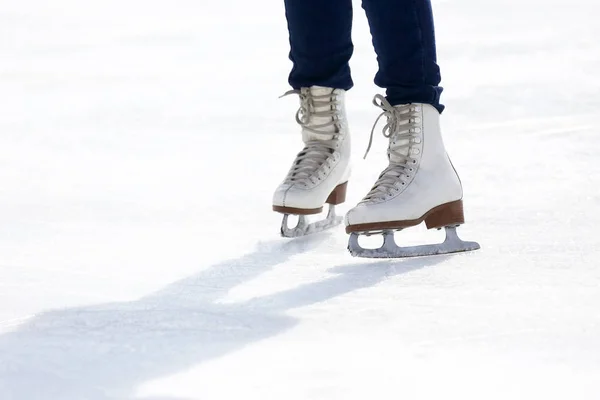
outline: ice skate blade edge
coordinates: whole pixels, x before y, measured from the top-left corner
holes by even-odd
[[[480,245],[476,242],[464,241],[459,238],[456,232],[456,227],[446,227],[446,237],[443,243],[435,244],[430,244],[414,246],[400,247],[395,243],[393,231],[386,231],[383,233],[384,237],[384,243],[380,248],[374,249],[363,249],[358,242],[359,233],[351,233],[348,245],[348,250],[352,256],[364,258],[403,258],[427,256],[448,254],[471,251],[480,249]]]
[[[325,231],[342,223],[343,218],[340,216],[336,216],[334,205],[330,205],[327,216],[325,219],[311,223],[309,224],[305,215],[298,215],[299,219],[295,228],[288,228],[288,218],[290,214],[284,214],[280,231],[282,237],[289,238],[294,238]]]

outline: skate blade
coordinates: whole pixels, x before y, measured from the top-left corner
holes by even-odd
[[[299,215],[299,219],[295,228],[288,228],[288,220],[289,214],[284,214],[281,227],[281,236],[288,238],[292,238],[304,236],[324,231],[342,223],[343,218],[341,216],[337,216],[335,212],[335,205],[330,204],[327,216],[324,220],[308,223],[307,217],[304,215]]]
[[[351,233],[348,245],[348,249],[352,256],[367,258],[402,258],[426,256],[447,254],[471,251],[479,249],[480,245],[475,242],[464,241],[459,238],[456,231],[456,226],[445,227],[446,237],[443,243],[426,245],[400,247],[395,243],[393,231],[384,231],[384,244],[379,249],[365,249],[360,246],[358,242],[359,235],[355,232]]]

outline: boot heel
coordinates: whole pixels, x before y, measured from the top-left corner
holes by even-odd
[[[464,223],[463,203],[461,199],[453,202],[447,203],[434,208],[428,214],[425,219],[425,222],[427,229],[440,228],[447,226],[460,225]]]
[[[346,182],[337,186],[336,186],[329,196],[326,201],[326,203],[334,205],[340,204],[344,202],[346,198],[346,196],[347,186],[348,182]]]

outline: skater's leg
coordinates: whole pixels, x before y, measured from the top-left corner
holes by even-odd
[[[293,63],[293,67],[289,77],[289,83],[295,90],[304,87],[318,86],[348,90],[353,86],[348,62],[353,52],[353,45],[351,39],[352,15],[352,0],[285,0],[285,8],[291,49],[290,58]]]
[[[414,103],[424,103],[433,105],[439,112],[443,112],[444,106],[440,104],[440,95],[443,89],[439,85],[441,79],[439,68],[436,61],[436,50],[432,10],[430,0],[363,0],[362,4],[367,14],[375,50],[378,58],[379,70],[375,78],[375,85],[387,89],[387,99],[391,105]]]
[[[296,114],[296,122],[300,124],[304,147],[297,155],[285,178],[277,188],[273,197],[273,210],[283,214],[281,232],[284,237],[295,237],[321,231],[341,223],[341,217],[335,216],[335,206],[345,201],[346,188],[350,173],[350,139],[345,111],[345,91],[354,86],[350,75],[349,60],[354,49],[351,39],[352,15],[352,0],[285,0],[286,16],[288,24],[290,45],[290,58],[294,65],[289,76],[289,83],[295,89],[285,94],[299,94],[300,106]],[[306,216],[321,213],[325,204],[329,204],[329,211],[325,220],[310,222]],[[296,228],[287,227],[289,214],[300,216]]]
[[[374,102],[388,119],[382,131],[389,140],[387,155],[389,162],[363,200],[346,214],[346,232],[351,234],[348,247],[352,255],[364,257],[409,257],[477,250],[480,246],[474,242],[464,242],[456,235],[456,227],[464,223],[462,184],[446,152],[440,130],[440,117],[443,107],[438,101],[441,93],[439,68],[437,64],[432,14],[430,0],[362,0],[368,17],[379,65],[375,81],[377,85],[387,89],[387,98],[376,94]],[[394,240],[394,232],[423,223],[430,229],[445,228],[447,233],[446,241],[437,244],[405,247],[398,246]],[[381,234],[384,239],[383,245],[376,249],[363,249],[358,240],[359,235]]]

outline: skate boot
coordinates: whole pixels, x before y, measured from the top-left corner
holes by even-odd
[[[350,140],[347,124],[344,102],[345,90],[314,86],[290,91],[283,95],[296,94],[300,95],[300,107],[296,115],[296,121],[301,126],[304,148],[296,157],[286,177],[276,190],[273,197],[273,210],[284,214],[281,229],[282,237],[295,237],[321,231],[341,223],[343,218],[335,215],[335,205],[345,202],[347,183],[350,172]],[[330,204],[326,219],[310,224],[306,216],[320,213],[325,203]],[[298,215],[298,222],[295,228],[288,227],[288,215]]]
[[[456,227],[464,223],[461,182],[445,150],[440,130],[438,111],[431,105],[417,103],[393,106],[382,95],[376,95],[372,102],[383,110],[373,128],[366,155],[371,147],[374,129],[379,119],[385,115],[388,123],[383,128],[383,135],[389,138],[388,156],[389,164],[382,172],[372,188],[359,204],[346,214],[346,232],[350,234],[348,249],[352,255],[361,257],[382,258],[409,257],[477,250],[480,246],[474,242],[464,242],[456,235]],[[441,244],[406,247],[398,247],[394,240],[394,232],[419,224],[424,221],[428,229],[446,229],[446,240]],[[358,242],[359,235],[371,235],[383,233],[384,241],[382,247],[375,249],[366,249],[361,247]]]

